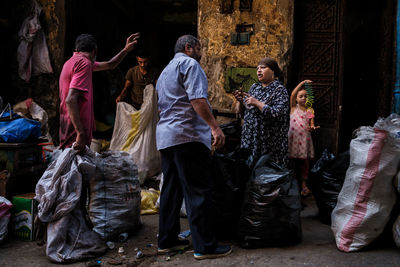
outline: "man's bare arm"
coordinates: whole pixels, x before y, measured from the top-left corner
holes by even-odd
[[[84,93],[74,88],[70,88],[66,99],[66,104],[68,112],[69,115],[72,123],[77,134],[77,137],[75,141],[74,149],[79,150],[77,151],[82,152],[85,148],[86,142],[86,138],[82,123],[81,124],[80,115],[80,111],[78,103],[80,95]]]
[[[126,80],[125,83],[124,87],[120,94],[116,99],[116,103],[120,102],[121,101],[127,96],[128,92],[128,87],[129,89],[132,85],[132,82],[128,80]]]
[[[213,145],[217,148],[218,148],[222,147],[225,143],[225,136],[218,124],[211,111],[207,102],[205,98],[198,98],[200,99],[195,99],[190,101],[196,113],[210,126],[212,135],[213,135],[214,139]]]
[[[120,63],[125,57],[134,47],[135,46],[140,35],[139,33],[134,33],[136,34],[133,34],[127,38],[125,47],[116,55],[111,59],[109,61],[99,62],[98,61],[98,65],[94,71],[99,71],[113,69],[119,65]]]

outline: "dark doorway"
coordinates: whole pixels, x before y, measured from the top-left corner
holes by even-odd
[[[343,150],[348,148],[354,130],[361,126],[372,126],[376,121],[380,117],[388,116],[390,112],[392,85],[393,87],[393,77],[392,73],[393,65],[393,54],[395,15],[395,1],[352,0],[354,1],[345,1],[344,8],[343,45],[343,104],[341,136],[339,145]]]
[[[340,126],[341,90],[342,81],[341,68],[342,64],[341,59],[341,47],[342,43],[341,34],[342,21],[341,18],[342,6],[340,1],[309,0],[307,1],[295,1],[295,21],[294,50],[294,74],[291,82],[288,87],[292,89],[302,80],[309,79],[313,81],[312,85],[314,96],[315,124],[322,127],[312,135],[315,146],[316,156],[320,155],[321,151],[326,148],[333,152],[337,152],[338,148],[339,130]]]
[[[98,0],[89,0],[85,1],[74,0],[66,2],[66,14],[67,19],[66,28],[65,60],[70,57],[74,49],[74,41],[77,35],[84,33],[90,33],[95,36],[98,44],[98,52],[97,59],[101,61],[109,59],[122,49],[130,33],[141,32],[141,38],[138,48],[144,48],[151,54],[153,64],[161,70],[174,57],[174,46],[178,37],[184,34],[197,35],[197,1],[187,0],[149,0],[143,1],[137,0],[133,1],[115,0],[110,1]],[[127,70],[137,64],[135,57],[135,50],[124,59],[117,69],[110,71],[94,73],[93,77],[95,96],[95,119],[111,125],[116,108],[115,100],[122,89],[125,82],[125,75]]]
[[[393,80],[392,70],[393,62],[393,36],[395,17],[395,3],[387,3],[391,1],[356,0],[352,1],[338,0],[310,0],[306,1],[296,1],[295,6],[294,66],[289,88],[293,88],[300,80],[309,79],[314,81],[313,87],[315,98],[314,106],[316,118],[316,124],[322,127],[313,136],[317,157],[325,147],[332,152],[337,153],[348,149],[354,130],[361,126],[373,125],[379,116],[387,116],[390,112],[390,105]]]

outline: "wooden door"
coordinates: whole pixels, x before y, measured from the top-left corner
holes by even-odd
[[[333,153],[338,153],[338,141],[340,129],[342,84],[341,76],[341,37],[342,19],[341,0],[303,0],[301,1],[295,1],[295,9],[294,58],[294,66],[292,78],[290,85],[291,89],[299,82],[305,79],[309,79],[313,81],[314,107],[316,117],[315,122],[322,128],[313,133],[313,137],[317,158],[322,150],[326,148]]]

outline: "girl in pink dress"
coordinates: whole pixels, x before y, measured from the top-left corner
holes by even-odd
[[[304,80],[298,84],[291,94],[290,101],[290,124],[288,136],[289,157],[295,161],[295,169],[296,173],[300,173],[301,187],[302,188],[301,195],[306,196],[310,194],[310,191],[306,185],[306,181],[308,177],[310,159],[314,159],[314,148],[310,132],[320,127],[314,125],[314,110],[311,108],[306,108],[307,93],[303,86],[306,83],[311,83],[311,80]]]

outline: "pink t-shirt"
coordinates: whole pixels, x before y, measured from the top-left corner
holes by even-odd
[[[86,143],[89,147],[92,139],[92,134],[95,129],[95,124],[93,104],[93,96],[92,73],[99,63],[92,63],[90,59],[83,54],[75,51],[73,55],[64,65],[59,79],[60,99],[61,100],[60,107],[60,128],[59,132],[60,142],[60,148],[65,149],[63,148],[71,147],[76,138],[76,133],[68,112],[66,104],[66,100],[70,87],[85,92],[80,96],[82,96],[78,101],[81,122],[85,132]]]

